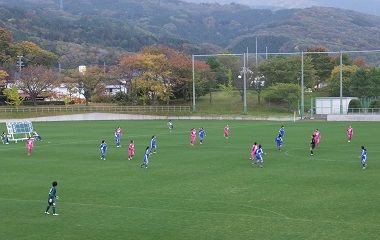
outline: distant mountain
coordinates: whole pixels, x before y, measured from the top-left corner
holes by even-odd
[[[380,49],[380,17],[360,13],[353,11],[334,8],[316,7],[301,9],[284,9],[275,11],[250,8],[246,6],[237,4],[197,4],[174,0],[64,0],[64,11],[59,10],[58,0],[0,0],[0,26],[5,27],[13,31],[15,40],[30,40],[38,43],[60,55],[66,56],[67,61],[75,61],[75,51],[87,51],[86,56],[101,60],[105,58],[113,59],[116,51],[136,51],[147,45],[158,44],[163,44],[192,53],[204,53],[219,52],[225,49],[236,52],[245,51],[247,47],[255,50],[255,37],[259,42],[259,51],[263,52],[267,46],[270,52],[280,52],[300,50],[305,50],[309,47],[322,46],[335,50]]]
[[[380,1],[376,0],[268,0],[264,1],[258,0],[185,0],[185,1],[197,3],[212,3],[229,4],[233,2],[235,3],[242,4],[256,8],[260,7],[265,8],[273,9],[284,8],[290,9],[291,8],[303,8],[315,6],[333,7],[338,8],[342,8],[380,16]]]

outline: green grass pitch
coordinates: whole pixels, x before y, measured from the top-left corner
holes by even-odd
[[[24,142],[0,146],[0,239],[8,240],[39,239],[155,239],[308,239],[380,239],[380,176],[379,143],[380,129],[378,123],[353,123],[354,137],[351,143],[347,143],[345,130],[350,123],[298,122],[230,121],[231,137],[227,141],[223,136],[223,128],[227,121],[174,121],[175,129],[170,134],[164,121],[96,121],[88,122],[33,123],[43,138],[43,142],[36,142],[33,155],[28,158]],[[59,181],[57,208],[59,216],[44,215],[48,191],[53,180]],[[265,165],[263,169],[253,167],[249,159],[250,147],[254,140],[263,145]],[[149,169],[140,169],[144,150],[153,134],[158,136],[158,153],[150,157]],[[198,128],[204,126],[207,133],[204,145],[189,146],[189,130],[193,127]],[[318,127],[321,132],[321,143],[313,158],[309,156],[309,143],[311,132]],[[282,123],[286,127],[283,152],[276,151],[274,139]],[[122,149],[115,148],[113,131],[119,124],[125,132],[122,138]],[[366,145],[368,152],[368,168],[362,171],[359,158],[361,145]],[[100,160],[98,145],[103,138],[108,142],[107,161]],[[127,161],[127,146],[130,139],[135,139],[136,155],[132,161]]]

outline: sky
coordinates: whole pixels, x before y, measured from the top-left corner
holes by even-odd
[[[263,6],[285,8],[301,8],[315,6],[326,6],[340,8],[348,9],[357,11],[380,16],[380,0],[264,0],[266,1],[258,0],[184,0],[190,2],[208,2],[229,3],[234,2],[252,6]]]

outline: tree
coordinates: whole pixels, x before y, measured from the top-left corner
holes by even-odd
[[[13,43],[12,49],[13,48],[15,53],[24,57],[23,60],[25,66],[34,65],[53,66],[57,61],[58,57],[53,53],[43,49],[34,43],[26,41],[21,41],[23,42],[18,42],[14,44]]]
[[[54,87],[57,82],[57,75],[50,69],[39,65],[34,66],[30,66],[24,69],[22,74],[20,78],[16,83],[16,84],[20,90],[29,95],[30,99],[34,105],[37,105],[37,97],[43,93],[45,93],[53,87]]]
[[[6,77],[7,77],[9,76],[7,72],[3,70],[0,70],[0,87],[4,86],[5,85],[5,81]]]
[[[265,86],[269,87],[270,86],[276,83],[287,83],[300,84],[301,76],[301,58],[298,56],[294,56],[292,57],[276,57],[268,59],[258,66],[258,71],[266,78]],[[306,56],[304,59],[304,81],[305,87],[309,88],[313,88],[317,83],[317,73],[313,66],[312,62],[310,57]]]
[[[186,100],[190,99],[192,88],[192,63],[190,58],[186,54],[164,46],[154,46],[145,48],[137,54],[132,55],[130,54],[122,56],[117,66],[114,71],[119,78],[124,80],[129,93],[129,99],[138,98],[137,100],[143,104],[154,103],[157,101],[169,102],[170,98],[182,98]],[[195,67],[196,71],[195,75],[197,96],[203,95],[211,89],[212,85],[203,84],[208,80],[205,78],[211,78],[208,65],[203,62],[195,61]]]
[[[316,71],[316,77],[317,75],[316,82],[316,86],[320,86],[321,84],[326,82],[329,77],[330,77],[332,69],[334,68],[334,63],[332,57],[327,54],[327,49],[322,47],[317,47],[315,48],[310,48],[306,51],[309,52],[319,52],[321,53],[306,54],[306,56],[310,58],[311,62],[311,63]]]
[[[354,74],[355,74],[358,69],[358,67],[354,65],[343,65],[342,68],[343,72],[342,77],[343,93],[346,97],[351,95],[350,86],[351,88],[352,78]],[[340,66],[335,66],[331,73],[331,75],[327,82],[327,87],[330,93],[330,96],[336,97],[340,96]]]
[[[76,70],[71,73],[71,77],[75,80],[80,93],[82,93],[85,98],[86,102],[86,106],[90,102],[93,96],[99,91],[102,86],[102,83],[105,83],[108,78],[106,74],[104,73],[103,69],[97,66],[90,66],[92,67],[87,67],[85,72],[84,73],[80,73]]]
[[[296,110],[301,93],[301,88],[297,84],[289,83],[277,83],[270,86],[266,91],[265,89],[264,96],[265,100],[268,101],[280,103],[286,103],[289,110]]]
[[[369,71],[365,69],[361,68],[360,68],[352,75],[351,79],[351,83],[349,89],[350,92],[352,96],[359,97],[363,97],[376,96],[376,94],[373,90],[374,84],[372,84],[371,80],[369,77]]]
[[[12,86],[11,88],[7,88],[3,90],[3,93],[6,97],[8,101],[6,101],[7,104],[16,106],[17,107],[21,105],[24,99],[25,98],[21,97],[16,86]]]

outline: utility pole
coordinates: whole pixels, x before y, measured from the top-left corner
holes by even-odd
[[[24,66],[23,63],[22,58],[24,57],[22,55],[18,55],[17,58],[18,58],[17,63],[17,65],[19,69],[19,74],[21,74],[22,67]]]

